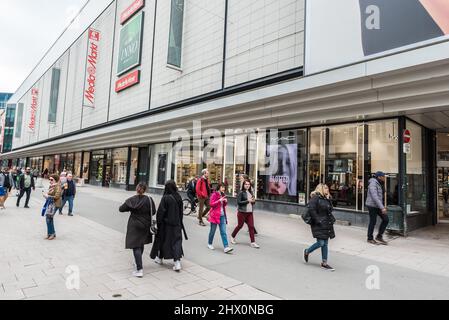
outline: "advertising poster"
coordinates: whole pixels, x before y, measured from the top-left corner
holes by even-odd
[[[415,48],[440,41],[449,40],[449,1],[444,0],[308,0],[306,7],[306,45],[305,68],[308,75],[367,60]]]
[[[266,177],[266,188],[265,193],[275,195],[280,195],[297,196],[297,155],[298,149],[297,144],[289,144],[287,145],[271,145],[267,146],[269,155],[270,163],[269,173]]]
[[[141,48],[142,44],[143,24],[144,12],[141,12],[126,23],[121,30],[120,33],[119,51],[118,60],[117,75],[119,76],[141,64]]]

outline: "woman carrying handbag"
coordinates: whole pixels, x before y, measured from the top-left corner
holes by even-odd
[[[304,250],[303,255],[303,259],[305,263],[309,263],[309,256],[316,250],[321,248],[322,256],[322,263],[321,265],[322,269],[329,271],[336,271],[328,263],[328,251],[329,239],[334,239],[335,237],[334,225],[336,221],[332,213],[333,208],[328,186],[324,184],[319,184],[314,192],[312,193],[307,212],[303,217],[305,222],[311,225],[312,235],[318,241],[309,248]]]
[[[144,245],[152,243],[153,236],[152,218],[156,211],[154,202],[152,198],[145,195],[147,189],[147,185],[141,182],[136,189],[137,194],[127,200],[119,209],[120,212],[131,212],[128,223],[126,238],[126,249],[132,249],[133,251],[135,261],[136,269],[133,273],[134,277],[142,278],[144,274],[143,267],[143,261]]]
[[[61,206],[61,187],[59,183],[59,175],[51,175],[49,181],[50,179],[50,185],[48,193],[43,193],[44,198],[46,199],[45,212],[47,228],[47,235],[46,240],[53,240],[56,238],[56,234],[54,224],[54,217],[57,211]]]

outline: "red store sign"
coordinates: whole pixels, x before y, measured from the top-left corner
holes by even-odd
[[[88,40],[88,47],[86,67],[85,73],[86,77],[85,81],[84,90],[83,106],[88,107],[94,108],[95,106],[96,83],[97,77],[97,67],[99,51],[99,43],[101,35],[99,31],[93,29],[89,29]]]
[[[120,92],[133,86],[139,83],[140,81],[140,70],[136,70],[136,71],[124,76],[116,81],[115,90],[116,93]]]
[[[121,14],[120,21],[121,25],[122,25],[138,12],[141,9],[145,6],[145,0],[136,0]]]
[[[38,99],[39,91],[36,89],[32,89],[31,92],[31,96],[30,115],[30,119],[28,127],[29,131],[33,133],[35,132],[36,120],[37,111],[38,107]]]

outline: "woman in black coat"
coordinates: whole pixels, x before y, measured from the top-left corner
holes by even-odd
[[[152,198],[145,195],[147,188],[146,184],[141,183],[136,187],[137,195],[134,196],[126,201],[119,209],[120,212],[131,212],[131,213],[128,223],[126,238],[126,249],[132,249],[135,257],[136,269],[133,273],[134,276],[139,278],[143,277],[143,263],[142,258],[145,245],[152,243],[152,236],[151,232],[152,216],[156,214],[156,210],[154,202]]]
[[[182,231],[187,239],[183,223],[183,203],[178,191],[175,181],[168,181],[165,186],[165,191],[157,212],[157,227],[158,231],[153,246],[150,256],[158,264],[162,264],[164,259],[173,259],[175,264],[173,270],[178,272],[182,269],[181,260],[184,255],[182,245]]]
[[[304,259],[305,263],[308,263],[310,254],[321,247],[322,253],[322,262],[321,267],[326,270],[335,271],[327,262],[328,260],[328,249],[329,239],[334,239],[335,237],[334,225],[336,221],[332,213],[333,209],[328,186],[324,184],[319,184],[314,192],[308,206],[309,213],[312,219],[311,226],[313,237],[317,239],[317,242],[309,248],[304,250]]]

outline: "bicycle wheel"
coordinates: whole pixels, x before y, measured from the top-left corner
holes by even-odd
[[[191,203],[189,199],[184,199],[183,202],[183,212],[185,216],[189,216],[192,212]]]

